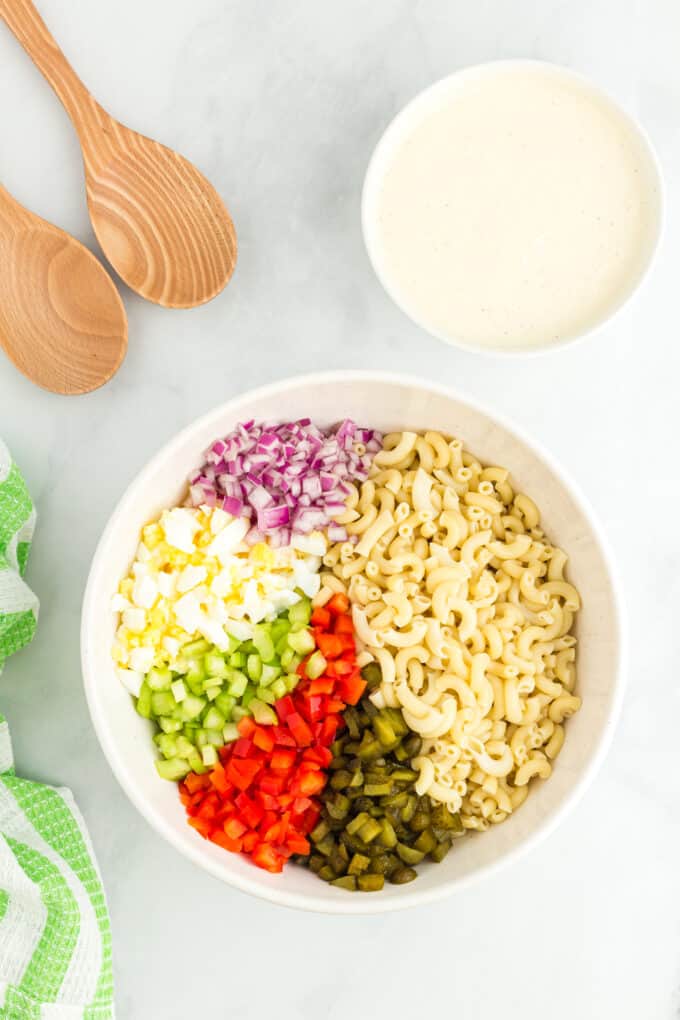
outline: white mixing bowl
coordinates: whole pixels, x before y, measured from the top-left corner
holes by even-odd
[[[513,427],[467,399],[434,384],[381,373],[339,372],[293,378],[240,396],[198,420],[169,442],[133,481],[109,521],[94,557],[85,596],[82,620],[82,663],[87,697],[94,726],[110,766],[133,804],[164,838],[202,868],[238,889],[290,907],[344,914],[382,912],[435,900],[490,873],[539,842],[565,817],[592,780],[608,745],[623,693],[623,634],[621,610],[602,533],[585,501],[551,458]],[[187,824],[176,786],[157,777],[150,723],[135,714],[130,696],[118,680],[110,655],[116,622],[109,603],[133,559],[142,526],[184,497],[186,479],[212,441],[245,419],[289,420],[306,416],[325,426],[348,416],[363,425],[384,429],[438,429],[458,436],[482,461],[510,468],[515,485],[538,502],[547,534],[570,555],[569,576],[583,595],[583,609],[578,618],[578,691],[584,700],[581,710],[568,722],[565,745],[550,779],[533,787],[526,803],[504,823],[458,841],[444,863],[421,866],[418,880],[406,886],[386,886],[382,892],[361,895],[328,886],[302,867],[289,865],[280,876],[264,873],[247,860],[204,840]]]

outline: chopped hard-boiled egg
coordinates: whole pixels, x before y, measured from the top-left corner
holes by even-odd
[[[181,657],[182,645],[201,636],[222,649],[229,647],[229,634],[241,641],[251,638],[253,624],[273,618],[299,601],[302,593],[313,598],[320,588],[319,569],[328,544],[321,531],[306,535],[294,535],[290,546],[272,548],[263,542],[249,547],[244,541],[250,525],[246,518],[234,518],[219,508],[200,507],[165,510],[158,521],[146,526],[129,577],[122,581],[112,600],[112,609],[121,616],[113,651],[128,689],[136,686],[138,675],[147,673],[154,666],[174,666]]]

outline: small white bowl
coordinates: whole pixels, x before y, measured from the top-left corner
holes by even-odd
[[[434,384],[382,373],[339,372],[293,378],[240,396],[198,420],[172,439],[137,476],[116,508],[99,543],[90,572],[82,614],[82,663],[86,694],[93,723],[109,764],[132,803],[164,838],[203,869],[244,891],[289,907],[345,914],[383,912],[435,900],[491,873],[541,841],[566,816],[592,780],[609,743],[623,693],[623,633],[621,611],[605,539],[586,502],[548,454],[517,430],[469,399]],[[187,825],[176,786],[156,776],[150,724],[135,713],[131,699],[119,681],[110,656],[116,621],[110,607],[111,598],[133,560],[142,526],[184,497],[187,477],[211,442],[245,419],[290,420],[303,415],[324,426],[349,416],[363,425],[385,429],[438,429],[458,436],[482,461],[509,467],[515,484],[539,504],[547,534],[570,554],[569,575],[582,594],[584,606],[578,618],[578,690],[584,701],[581,710],[568,722],[565,745],[549,780],[533,787],[527,802],[507,821],[482,834],[470,834],[460,841],[442,864],[422,866],[416,882],[364,895],[330,887],[303,868],[289,865],[281,875],[266,874],[246,860],[205,841]]]
[[[368,256],[379,281],[396,305],[417,325],[431,335],[461,349],[480,354],[507,357],[541,354],[573,344],[593,335],[615,318],[637,292],[648,277],[662,238],[665,218],[665,190],[660,162],[649,137],[643,127],[608,94],[579,73],[559,65],[537,60],[518,59],[494,61],[464,68],[436,82],[415,96],[390,122],[380,139],[370,159],[364,181],[361,204],[362,231]],[[379,200],[387,169],[394,151],[452,90],[471,80],[475,81],[504,71],[513,70],[547,70],[565,79],[579,83],[625,121],[648,158],[650,193],[655,195],[657,211],[656,221],[645,261],[636,277],[631,278],[629,286],[601,317],[583,330],[563,338],[525,347],[481,344],[441,332],[410,304],[407,296],[399,291],[383,263],[378,233]]]

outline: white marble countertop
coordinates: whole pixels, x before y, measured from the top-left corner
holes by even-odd
[[[33,387],[0,355],[0,432],[28,478],[40,515],[29,580],[43,602],[35,644],[11,661],[0,683],[0,705],[10,719],[20,773],[72,787],[87,818],[103,870],[113,915],[119,1015],[124,1020],[176,1020],[204,1016],[250,1020],[410,1020],[427,1001],[427,1015],[482,1020],[491,1017],[602,1020],[673,1020],[680,1007],[680,769],[678,765],[680,553],[680,472],[673,439],[680,433],[678,271],[680,263],[680,9],[675,0],[407,0],[272,3],[267,0],[166,0],[160,3],[39,0],[42,11],[89,86],[113,114],[193,158],[226,197],[240,236],[240,263],[229,291],[203,309],[182,314],[154,308],[125,293],[130,322],[130,354],[116,379],[99,393],[73,400],[52,396]],[[104,523],[128,481],[165,439],[206,409],[251,386],[306,369],[383,366],[447,381],[515,418],[554,452],[591,497],[618,555],[633,627],[629,693],[611,753],[592,790],[556,834],[521,862],[453,899],[402,914],[353,919],[299,914],[247,898],[201,873],[156,836],[128,802],[109,770],[89,721],[79,673],[79,610],[90,558]],[[591,75],[641,117],[658,148],[669,188],[668,230],[653,276],[633,307],[594,340],[563,353],[512,363],[466,356],[422,334],[390,304],[368,266],[358,226],[360,184],[370,150],[392,113],[419,89],[457,67],[493,58],[525,56],[559,61]],[[78,149],[64,112],[12,37],[0,32],[0,179],[22,202],[92,244]],[[409,972],[400,965],[406,951],[415,965]]]

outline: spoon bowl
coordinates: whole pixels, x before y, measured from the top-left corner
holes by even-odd
[[[193,165],[174,151],[126,127],[111,117],[96,101],[78,77],[53,38],[31,0],[0,0],[0,15],[60,98],[79,136],[85,168],[88,205],[92,223],[103,252],[126,284],[144,298],[169,308],[191,308],[211,300],[225,287],[234,271],[237,252],[236,234],[229,213],[214,188]]]
[[[116,271],[130,288],[149,300],[167,307],[189,308],[209,301],[221,291],[233,272],[236,255],[236,237],[229,215],[215,189],[190,162],[174,151],[109,119],[110,131],[103,129],[95,144],[87,144],[86,181],[89,212],[98,241]],[[101,110],[100,120],[108,116]]]
[[[25,209],[0,186],[0,345],[21,373],[43,388],[61,394],[75,395],[92,391],[107,382],[119,368],[127,349],[127,320],[123,304],[112,279],[92,253],[74,238]]]

